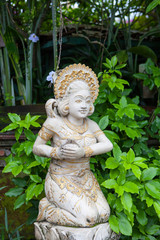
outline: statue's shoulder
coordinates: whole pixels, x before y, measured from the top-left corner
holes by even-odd
[[[53,118],[48,117],[44,123],[43,126],[44,127],[48,130],[53,131],[51,132],[55,131],[53,132],[58,132],[62,125],[62,121],[60,117],[58,118],[53,117]]]
[[[97,123],[94,121],[88,118],[87,119],[89,129],[93,132],[100,130],[100,129]]]

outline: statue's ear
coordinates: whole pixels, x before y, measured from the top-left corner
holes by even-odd
[[[58,105],[56,100],[54,99],[50,99],[46,102],[45,106],[46,112],[48,117],[53,118],[57,116],[55,108],[58,106],[56,105]]]

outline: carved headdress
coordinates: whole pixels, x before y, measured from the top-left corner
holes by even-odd
[[[55,81],[54,90],[54,94],[56,99],[63,98],[69,85],[73,82],[77,80],[84,81],[88,86],[90,90],[92,102],[94,102],[98,95],[99,87],[98,80],[96,75],[92,70],[92,69],[84,65],[80,64],[74,64],[67,67],[66,67],[60,72]]]

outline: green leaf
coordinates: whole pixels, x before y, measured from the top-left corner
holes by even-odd
[[[125,130],[126,133],[128,137],[129,137],[133,139],[135,139],[135,137],[138,137],[136,130],[130,129],[132,128],[127,127]]]
[[[132,163],[134,161],[135,157],[134,151],[133,151],[131,147],[129,151],[127,154],[127,161],[128,163]]]
[[[160,229],[160,225],[153,225],[149,227],[148,226],[146,230],[147,234],[153,235],[157,233]]]
[[[123,187],[126,192],[135,193],[139,193],[139,191],[138,186],[134,183],[129,181],[127,182],[123,185]]]
[[[111,92],[108,97],[110,103],[112,103],[116,101],[117,97],[113,92]]]
[[[131,164],[133,165],[131,167],[132,171],[137,178],[140,179],[141,173],[141,171],[139,167],[135,165]]]
[[[147,207],[151,207],[153,204],[153,199],[149,197],[146,197],[146,201]]]
[[[119,144],[114,143],[113,154],[114,158],[118,160],[118,162],[121,158],[122,152],[119,146],[117,145]]]
[[[109,138],[110,141],[113,142],[115,138],[116,139],[119,140],[119,136],[114,132],[109,130],[104,130],[104,134],[108,137],[106,138]]]
[[[160,77],[158,77],[154,79],[154,82],[158,89],[160,86]]]
[[[35,191],[36,185],[36,183],[31,183],[33,184],[30,184],[26,191],[26,201],[28,201],[33,198],[33,197],[35,194],[34,189]]]
[[[119,234],[119,226],[117,217],[115,215],[111,215],[109,218],[109,223],[111,228],[115,233]]]
[[[138,79],[146,80],[148,77],[148,75],[144,73],[137,73],[133,74],[134,77]]]
[[[14,167],[18,166],[18,163],[16,162],[9,162],[5,167],[2,172],[5,173],[11,172]]]
[[[12,173],[15,177],[16,176],[22,171],[23,167],[23,165],[20,165],[15,167],[12,169]]]
[[[122,96],[119,102],[121,107],[124,108],[127,106],[127,100],[125,96]]]
[[[24,133],[28,140],[33,141],[35,141],[36,137],[31,130],[26,130],[25,128]]]
[[[34,142],[28,141],[26,141],[24,147],[25,152],[27,156],[28,156],[32,153],[33,149]]]
[[[20,116],[14,113],[8,113],[8,116],[13,123],[16,122],[20,121],[21,120]]]
[[[123,207],[123,206],[121,202],[120,198],[117,198],[114,202],[114,206],[112,207],[116,208],[117,211],[120,212],[125,209]]]
[[[124,68],[127,64],[121,64],[115,67],[117,68],[114,69],[120,69]]]
[[[112,157],[111,157],[107,159],[105,163],[106,168],[110,169],[114,169],[118,167],[119,165],[119,164],[118,160]]]
[[[116,179],[119,174],[119,170],[117,169],[112,169],[114,170],[110,170],[110,178],[112,179]]]
[[[116,67],[115,66],[117,63],[117,57],[115,56],[114,55],[111,59],[111,63],[112,67]]]
[[[39,123],[35,122],[31,122],[31,125],[35,127],[41,127],[41,125]]]
[[[120,231],[123,235],[130,236],[132,235],[132,227],[126,216],[127,215],[125,215],[122,213],[118,213],[117,216],[118,214],[119,226]]]
[[[44,189],[44,185],[42,184],[37,184],[35,190],[34,188],[35,195],[37,198],[39,194],[40,195]]]
[[[145,185],[145,188],[150,196],[152,196],[152,197],[157,199],[160,200],[160,187],[158,190],[153,181],[149,181],[151,182],[147,182]]]
[[[17,186],[16,188],[12,188],[7,192],[5,194],[6,196],[13,197],[19,196],[24,190],[24,189],[19,187],[19,189]]]
[[[41,164],[41,165],[45,164],[48,159],[49,158],[43,157],[39,157],[41,156],[34,155],[37,162]]]
[[[28,169],[39,165],[42,164],[36,161],[35,161],[30,164],[29,165],[27,168]]]
[[[108,126],[109,122],[109,117],[108,116],[104,116],[104,117],[100,119],[99,124],[99,128],[100,126],[101,130],[103,130]]]
[[[148,223],[148,219],[146,215],[145,210],[143,210],[139,209],[137,215],[136,213],[136,218],[139,223],[143,226],[144,226]]]
[[[146,10],[146,14],[147,13],[154,9],[156,6],[160,4],[160,0],[155,0],[151,2],[148,6]]]
[[[121,168],[120,170],[120,174],[118,175],[117,180],[118,185],[123,185],[125,183],[126,179],[126,173],[125,169]]]
[[[107,68],[112,68],[112,66],[111,62],[107,57],[106,59],[106,63],[107,63],[109,67]]]
[[[142,172],[141,179],[143,181],[152,180],[157,174],[157,172],[158,168],[153,167],[149,167],[151,168],[146,169]]]
[[[22,134],[23,128],[17,128],[15,131],[15,135],[16,141],[18,141],[21,134]]]
[[[160,220],[160,201],[154,201],[153,205],[158,217],[159,217]]]
[[[40,115],[34,115],[36,116],[32,116],[30,120],[30,122],[35,122],[38,118],[39,120]]]
[[[26,196],[25,192],[24,194],[20,195],[16,200],[14,204],[14,210],[18,209],[19,208],[25,203]]]
[[[4,132],[13,130],[17,128],[18,127],[19,127],[17,123],[12,123],[10,124],[6,127],[0,131],[1,132],[3,133]]]
[[[25,122],[28,123],[32,120],[31,119],[30,113],[28,113],[25,118]]]
[[[12,178],[12,182],[16,185],[20,187],[25,187],[27,185],[27,181],[23,178]]]
[[[124,193],[121,197],[121,201],[124,208],[125,209],[129,212],[131,211],[132,206],[133,202],[132,204],[132,198],[130,193],[124,192]]]
[[[38,175],[30,175],[31,180],[37,183],[42,182],[41,176],[40,178]]]
[[[113,179],[109,179],[105,181],[101,184],[101,185],[105,187],[106,188],[111,189],[116,187],[117,186],[117,182]]]
[[[117,196],[122,196],[124,192],[123,186],[119,186],[118,183],[115,187],[115,192],[119,195]]]

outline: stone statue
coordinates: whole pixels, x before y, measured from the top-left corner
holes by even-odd
[[[55,82],[54,89],[55,99],[48,100],[46,104],[47,119],[39,132],[33,148],[34,154],[47,157],[51,157],[51,161],[45,181],[45,191],[46,197],[41,200],[39,204],[39,213],[35,227],[35,236],[37,240],[43,239],[58,240],[64,239],[87,240],[98,240],[117,239],[113,232],[112,233],[108,223],[108,219],[110,214],[110,209],[97,181],[90,169],[90,157],[96,155],[112,151],[113,145],[95,122],[87,118],[93,113],[94,109],[93,103],[97,97],[98,93],[98,81],[96,75],[90,68],[80,64],[74,64],[62,70],[57,77]],[[45,145],[51,139],[51,146]]]

